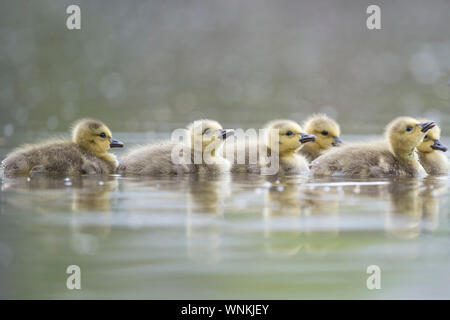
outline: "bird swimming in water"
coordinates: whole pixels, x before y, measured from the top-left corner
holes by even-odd
[[[307,160],[296,151],[305,144],[315,141],[315,135],[306,134],[299,124],[294,121],[288,120],[275,120],[266,124],[264,128],[266,132],[265,141],[261,142],[257,140],[250,140],[238,143],[236,146],[234,161],[231,171],[245,173],[261,173],[270,175],[279,173],[286,174],[295,174],[309,171]],[[255,154],[255,161],[251,161],[250,152]],[[238,154],[244,155],[243,162],[239,160]],[[273,167],[274,171],[269,171]]]
[[[2,161],[2,167],[4,171],[4,175],[8,177],[19,175],[32,175],[40,173],[44,174],[61,175],[104,174],[113,174],[118,166],[118,162],[115,155],[107,152],[112,148],[123,147],[123,143],[112,138],[111,132],[107,126],[100,121],[92,119],[83,119],[76,122],[73,127],[71,140],[67,139],[59,139],[51,140],[36,144],[30,144],[17,148]]]
[[[189,142],[184,142],[169,140],[151,144],[139,147],[133,150],[124,157],[119,168],[119,172],[126,174],[139,175],[172,175],[193,173],[217,174],[229,171],[231,165],[229,161],[221,156],[219,150],[226,139],[234,134],[234,130],[224,130],[218,122],[213,120],[204,119],[195,121],[188,126],[186,130],[189,137]],[[172,155],[175,151],[181,158],[173,160]]]
[[[375,177],[390,176],[417,176],[425,172],[417,159],[416,148],[422,141],[427,132],[436,125],[433,121],[422,122],[410,117],[400,117],[393,120],[386,128],[386,141],[347,144],[339,148],[333,149],[318,158],[311,163],[311,170],[313,175],[318,176],[338,175],[351,176]]]
[[[311,162],[324,153],[334,147],[339,146],[343,143],[340,137],[341,132],[339,124],[336,121],[324,114],[315,114],[306,119],[302,126],[307,134],[315,135],[316,140],[306,144],[298,151],[300,155],[304,156],[309,162]]]
[[[448,149],[445,145],[441,143],[440,139],[440,135],[441,131],[438,125],[428,131],[423,140],[423,142],[418,145],[417,149],[419,161],[425,170],[429,175],[438,175],[447,174],[449,171],[449,158],[442,152],[446,152]]]

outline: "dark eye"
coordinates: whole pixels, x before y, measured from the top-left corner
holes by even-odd
[[[105,133],[101,133],[99,136],[102,138],[106,138],[106,134]]]
[[[209,134],[210,133],[210,129],[208,128],[204,130],[203,133],[204,134]]]
[[[428,135],[425,135],[424,139],[428,139]]]
[[[288,131],[287,130],[286,135],[289,136],[293,135],[293,132],[292,131]]]
[[[412,126],[408,126],[406,129],[407,132],[408,130],[408,132],[413,130],[413,127]]]
[[[328,135],[328,131],[325,130],[320,133],[325,136]]]

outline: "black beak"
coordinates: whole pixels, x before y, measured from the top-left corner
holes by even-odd
[[[447,146],[443,145],[440,141],[441,140],[436,139],[435,138],[433,146],[432,144],[431,147],[431,148],[435,150],[439,150],[445,152],[448,150]]]
[[[124,146],[125,145],[121,142],[114,139],[111,139],[110,146],[111,148],[115,148],[120,147],[120,148]]]
[[[334,146],[338,146],[342,144],[342,140],[338,137],[334,137],[334,142],[331,144]]]
[[[224,140],[233,135],[234,135],[235,131],[232,129],[223,129],[221,130],[220,131],[220,135],[223,140]]]
[[[299,140],[302,144],[303,143],[311,142],[315,141],[316,137],[313,135],[306,134],[302,133],[300,133],[301,137]]]
[[[430,121],[430,122],[419,123],[419,127],[420,126],[422,127],[421,132],[425,133],[426,132],[434,127],[435,127],[436,123],[434,121]]]

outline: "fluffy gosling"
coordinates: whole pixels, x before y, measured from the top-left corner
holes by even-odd
[[[349,144],[332,150],[319,157],[311,163],[311,170],[314,176],[336,175],[374,177],[389,176],[416,176],[422,173],[423,169],[420,164],[415,151],[417,146],[421,143],[427,132],[435,126],[435,123],[431,121],[422,123],[413,118],[407,117],[400,117],[393,120],[386,128],[386,136],[387,142],[374,142]]]
[[[328,150],[333,147],[339,146],[342,142],[340,138],[341,133],[339,124],[334,120],[324,114],[316,114],[311,116],[304,122],[303,127],[306,133],[314,135],[316,137],[315,141],[305,144],[298,152],[303,156],[310,162],[311,162]]]
[[[229,171],[231,166],[230,162],[221,156],[218,150],[226,139],[234,134],[234,130],[224,130],[218,122],[213,120],[204,119],[195,121],[188,126],[187,129],[190,140],[188,144],[181,142],[169,140],[136,148],[123,158],[118,171],[125,174],[142,175],[174,175],[192,173],[196,173],[217,174]],[[190,155],[180,152],[180,156],[187,157],[186,161],[172,161],[172,153],[175,147],[179,150],[190,150]],[[196,159],[200,159],[200,163],[196,163]]]
[[[417,149],[418,153],[419,161],[425,170],[429,175],[438,175],[447,174],[449,170],[449,160],[446,155],[439,151],[446,152],[448,148],[439,141],[441,129],[437,125],[428,131],[423,140],[423,142],[418,145]]]
[[[32,175],[38,173],[60,175],[101,174],[113,174],[118,166],[118,162],[115,155],[108,153],[109,148],[123,147],[123,143],[112,138],[111,132],[105,124],[97,120],[91,119],[82,119],[74,124],[72,132],[72,140],[64,139],[47,141],[42,143],[26,145],[18,148],[11,153],[2,161],[2,165],[5,176]]]
[[[290,120],[275,120],[266,124],[265,128],[267,134],[266,141],[262,146],[256,141],[247,141],[237,145],[236,153],[234,159],[234,163],[231,170],[233,172],[262,173],[263,168],[273,167],[273,161],[278,162],[278,173],[285,174],[295,174],[309,171],[307,160],[296,152],[300,147],[315,140],[315,135],[306,134],[299,124]],[[256,152],[257,149],[258,154],[256,163],[250,163],[249,150]],[[238,158],[237,153],[245,154],[245,163],[242,164],[238,163]],[[272,142],[278,139],[278,152],[272,151]],[[260,154],[261,150],[266,150],[266,154]]]

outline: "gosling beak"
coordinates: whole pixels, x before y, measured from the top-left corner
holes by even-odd
[[[338,137],[334,137],[334,142],[332,142],[332,146],[338,146],[342,144],[342,140]]]
[[[232,129],[224,129],[220,130],[220,137],[224,140],[233,135],[234,135],[235,131]]]
[[[306,134],[302,133],[300,133],[301,138],[298,140],[302,143],[312,142],[315,141],[316,137],[313,135]]]
[[[430,121],[430,122],[419,123],[419,127],[420,126],[422,127],[421,132],[425,133],[426,132],[434,127],[435,127],[436,123],[434,121]]]
[[[445,152],[448,150],[447,146],[446,146],[439,141],[441,140],[436,139],[435,138],[433,146],[432,144],[431,147],[431,148],[435,150],[439,150]]]
[[[115,148],[120,147],[120,148],[124,146],[125,145],[121,142],[114,139],[111,139],[110,146],[111,148]]]

